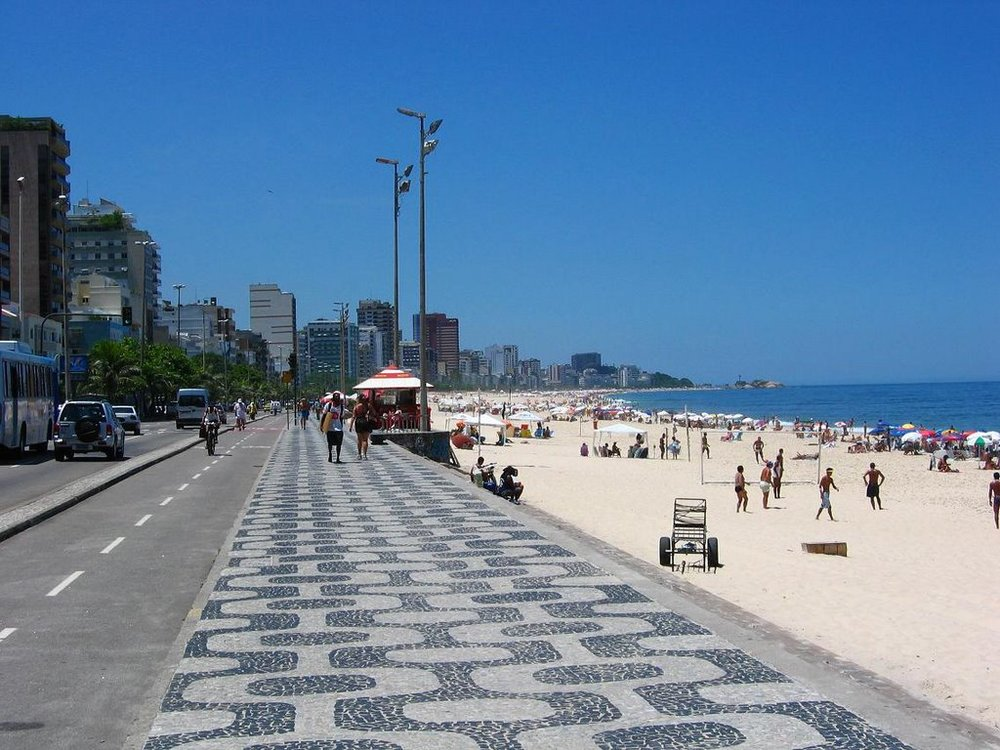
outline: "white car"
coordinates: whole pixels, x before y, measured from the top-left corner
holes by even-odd
[[[136,435],[141,434],[141,422],[136,410],[133,406],[125,405],[114,405],[113,411],[125,430],[129,431]]]

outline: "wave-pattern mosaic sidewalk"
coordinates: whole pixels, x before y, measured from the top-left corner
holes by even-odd
[[[908,747],[850,712],[766,666],[695,623],[664,608],[582,558],[553,543],[504,513],[503,501],[459,485],[422,460],[393,449],[373,449],[371,461],[328,465],[323,437],[314,430],[291,430],[282,436],[247,507],[229,558],[168,690],[145,746],[147,750],[171,748],[285,750],[649,749],[875,749]]]

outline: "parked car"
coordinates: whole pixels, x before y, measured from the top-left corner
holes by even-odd
[[[141,422],[134,406],[127,405],[115,405],[113,408],[114,413],[123,426],[125,430],[129,431],[136,435],[141,435]]]
[[[110,459],[125,459],[125,430],[108,401],[92,400],[71,400],[62,405],[57,422],[54,426],[53,442],[56,461],[61,461],[72,458],[75,453],[102,452]]]

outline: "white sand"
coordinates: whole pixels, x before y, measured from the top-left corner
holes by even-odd
[[[638,558],[657,564],[659,536],[670,534],[674,497],[707,498],[709,534],[719,538],[722,568],[715,574],[688,571],[685,579],[801,637],[890,680],[911,693],[997,730],[1000,725],[995,709],[1000,699],[1000,599],[994,578],[1000,571],[1000,531],[996,531],[986,497],[992,472],[979,470],[976,460],[954,462],[960,473],[946,474],[928,470],[929,457],[887,453],[848,454],[845,443],[823,453],[823,465],[833,467],[839,491],[831,493],[835,522],[814,519],[818,509],[817,460],[790,460],[797,453],[816,453],[816,442],[782,432],[744,433],[742,442],[724,443],[717,432],[710,435],[711,458],[705,462],[705,478],[725,484],[700,484],[699,432],[691,430],[692,461],[688,461],[683,427],[677,432],[684,448],[678,461],[581,458],[580,443],[592,444],[591,422],[550,422],[556,433],[550,440],[518,440],[506,447],[482,446],[486,461],[516,465],[526,489],[522,500]],[[768,459],[784,447],[786,475],[779,509],[763,510],[752,446],[757,433],[762,435]],[[882,512],[871,510],[862,477],[872,460],[885,474]],[[732,480],[738,463],[745,466],[751,514],[736,513]],[[846,541],[848,558],[804,553],[802,542]],[[456,451],[465,468],[475,462],[476,451]],[[666,425],[648,425],[653,448]],[[447,414],[434,414],[434,427],[444,428]],[[619,440],[624,453],[630,441]]]

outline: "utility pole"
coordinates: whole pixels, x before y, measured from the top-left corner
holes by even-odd
[[[346,400],[346,355],[347,351],[346,338],[346,321],[349,314],[349,303],[343,302],[337,302],[340,333],[339,338],[340,347],[339,386],[340,391]]]

